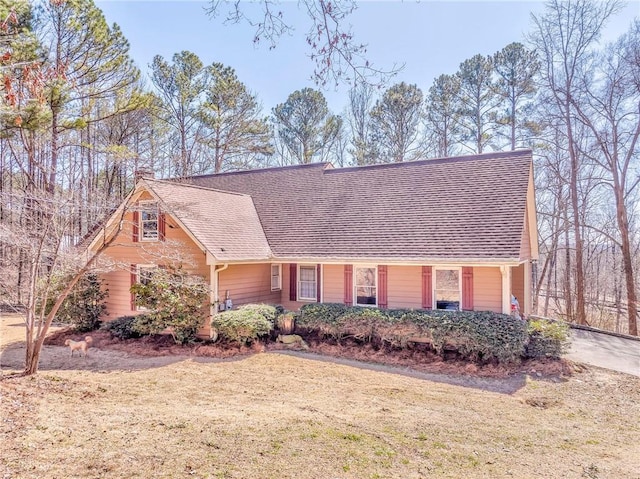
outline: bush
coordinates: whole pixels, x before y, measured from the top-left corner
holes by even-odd
[[[112,321],[106,322],[101,326],[101,329],[108,331],[112,336],[121,339],[127,339],[140,338],[142,335],[133,327],[138,317],[134,316],[123,316]]]
[[[207,312],[204,306],[209,297],[207,284],[202,278],[189,274],[180,268],[166,267],[155,270],[147,282],[135,284],[131,287],[131,292],[136,296],[136,304],[148,308],[148,312],[137,317],[133,327],[141,334],[157,334],[167,330],[172,334],[175,342],[181,344],[194,340],[198,330],[203,325]]]
[[[540,319],[529,321],[527,328],[529,340],[526,346],[525,356],[529,358],[560,358],[562,354],[568,350],[569,342],[569,326],[563,323]]]
[[[303,328],[317,331],[325,335],[333,336],[337,337],[338,326],[339,322],[338,319],[347,311],[348,307],[343,304],[337,303],[312,303],[303,305],[300,311],[300,315],[297,319],[297,325]]]
[[[100,324],[100,319],[106,310],[105,300],[108,296],[108,290],[102,289],[102,282],[95,273],[88,273],[80,279],[73,289],[65,299],[57,312],[56,317],[59,321],[73,325],[74,329],[80,332],[86,332],[94,330],[98,328]],[[55,298],[52,298],[50,307],[55,302]]]
[[[259,314],[269,321],[273,324],[275,321],[278,314],[278,310],[276,306],[265,304],[246,304],[239,307],[238,306],[238,310],[247,311],[253,311]]]
[[[251,343],[260,337],[268,334],[273,328],[273,322],[269,320],[255,309],[251,308],[236,309],[220,313],[214,316],[211,323],[211,327],[216,330],[220,337],[230,342],[241,344]]]
[[[313,304],[302,306],[298,325],[326,336],[339,340],[344,337],[350,337],[369,342],[384,342],[403,347],[415,339],[428,340],[436,352],[443,353],[445,349],[452,348],[458,351],[463,357],[478,361],[496,360],[502,362],[516,362],[523,356],[527,334],[524,322],[510,316],[489,312],[410,310],[381,310],[376,308],[348,307],[338,304]]]

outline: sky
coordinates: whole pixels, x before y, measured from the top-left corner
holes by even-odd
[[[287,21],[296,29],[292,35],[281,38],[276,48],[270,50],[268,44],[253,45],[254,28],[244,25],[225,25],[222,18],[211,19],[206,13],[207,2],[187,1],[164,1],[96,0],[109,24],[117,23],[130,43],[130,53],[147,79],[150,63],[156,54],[168,60],[176,53],[185,50],[195,52],[205,64],[220,62],[235,69],[239,79],[258,97],[266,115],[276,105],[285,101],[290,93],[306,87],[318,88],[310,79],[315,64],[307,57],[311,53],[303,37],[311,25],[296,1],[283,1],[280,6]],[[526,33],[531,30],[531,13],[540,14],[544,8],[543,1],[479,1],[390,0],[386,1],[359,1],[357,10],[348,18],[357,42],[368,44],[367,58],[376,68],[387,69],[405,65],[391,83],[404,82],[417,84],[425,94],[438,75],[456,73],[460,63],[476,54],[492,55],[513,41],[524,42]],[[633,17],[640,17],[640,0],[631,0],[623,11],[611,20],[603,36],[603,41],[612,41],[627,30]],[[348,86],[328,86],[323,92],[333,113],[342,113],[347,103]],[[256,8],[254,2],[244,1],[243,7]]]

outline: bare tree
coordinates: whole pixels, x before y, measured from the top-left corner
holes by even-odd
[[[315,64],[313,78],[318,86],[334,85],[357,82],[378,85],[384,84],[401,69],[394,65],[391,70],[378,69],[366,58],[367,46],[357,41],[348,22],[349,17],[357,7],[357,2],[353,0],[338,1],[334,0],[303,0],[298,3],[298,8],[306,12],[311,24],[305,38],[308,45],[311,50],[310,57]],[[265,41],[271,50],[276,47],[280,37],[293,31],[292,25],[287,21],[285,13],[279,3],[274,0],[262,0],[256,3],[262,8],[254,16],[252,9],[235,0],[211,0],[207,13],[212,17],[223,16],[227,23],[246,23],[255,28],[253,40],[255,45]]]
[[[580,123],[590,131],[593,139],[592,147],[582,154],[598,165],[603,172],[603,184],[610,188],[614,199],[617,234],[607,236],[620,248],[626,287],[629,334],[638,335],[637,322],[638,302],[632,256],[633,249],[628,211],[634,206],[629,201],[640,184],[640,147],[638,143],[640,136],[640,82],[637,82],[640,56],[640,21],[636,20],[629,32],[608,48],[594,61],[592,66],[581,71],[575,94],[571,98],[572,106]]]
[[[586,324],[584,248],[582,229],[580,196],[579,185],[582,160],[576,134],[576,117],[573,103],[579,72],[591,55],[591,51],[606,21],[621,5],[617,0],[607,0],[599,2],[587,0],[549,0],[544,14],[533,18],[535,27],[531,39],[540,54],[542,62],[541,76],[543,84],[549,96],[548,101],[557,111],[562,122],[569,160],[569,189],[573,227],[571,239],[575,246],[575,283],[576,305],[575,320],[581,324]]]

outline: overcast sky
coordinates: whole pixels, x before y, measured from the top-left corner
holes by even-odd
[[[284,102],[289,94],[298,89],[315,86],[310,79],[314,65],[308,57],[310,52],[303,37],[310,25],[296,1],[284,1],[281,6],[286,20],[296,28],[295,34],[281,39],[276,49],[270,51],[267,44],[254,46],[252,29],[248,26],[224,25],[221,19],[210,19],[205,12],[207,2],[185,1],[151,1],[99,0],[96,5],[103,10],[108,23],[117,23],[130,43],[132,56],[146,76],[153,56],[159,54],[168,59],[176,52],[188,50],[197,54],[205,64],[220,62],[235,69],[240,80],[259,96],[266,115],[276,104]],[[538,14],[545,8],[541,1],[407,1],[361,1],[350,19],[353,34],[359,42],[368,44],[368,58],[377,67],[387,69],[404,64],[404,68],[393,81],[415,83],[426,93],[436,76],[455,73],[460,63],[478,53],[491,55],[513,41],[525,42],[524,35],[531,28],[531,13]],[[632,19],[640,16],[640,0],[632,0],[622,13],[610,21],[604,39],[610,41],[627,30]],[[332,87],[324,92],[333,111],[340,114],[346,104],[346,86],[335,91]],[[255,8],[249,1],[244,5]]]

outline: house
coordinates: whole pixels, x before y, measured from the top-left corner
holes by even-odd
[[[221,310],[228,298],[234,307],[249,302],[277,303],[294,310],[309,302],[332,302],[384,308],[420,308],[482,310],[510,313],[512,295],[516,296],[525,315],[531,311],[532,264],[538,257],[537,232],[531,150],[517,151],[349,168],[334,168],[329,162],[200,176],[177,180],[140,179],[127,200],[109,220],[101,236],[94,238],[91,248],[97,248],[109,230],[118,235],[102,256],[120,267],[102,275],[110,292],[107,307],[111,318],[138,312],[129,290],[132,283],[144,280],[145,272],[181,254],[189,270],[204,277],[210,285],[211,301]]]

